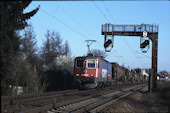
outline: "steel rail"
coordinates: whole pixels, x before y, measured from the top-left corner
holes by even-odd
[[[122,98],[123,98],[129,95],[135,91],[140,89],[142,87],[138,87],[138,88],[132,90],[132,88],[130,91],[126,91],[121,94],[122,95],[116,96],[115,97],[108,99],[110,100],[104,103],[101,103],[97,106],[94,107],[88,110],[90,111],[87,112],[92,113],[100,112],[102,109],[106,108],[106,107],[111,105]]]
[[[129,92],[133,92],[131,91],[136,90],[142,87],[144,85],[140,85],[138,86],[126,89],[124,89],[120,91],[113,92],[109,94],[107,94],[100,96],[96,97],[95,95],[94,97],[87,100],[84,100],[80,102],[80,101],[75,102],[75,103],[73,102],[68,104],[66,103],[62,106],[58,105],[61,106],[52,111],[55,112],[73,112],[75,113],[88,112],[93,109],[104,104],[116,99],[117,99],[124,95],[129,94]]]
[[[110,88],[106,88],[107,90],[108,91],[104,90],[106,91],[102,90],[99,90],[97,93],[93,94],[95,90],[90,90],[90,93],[89,90],[82,91],[75,93],[76,95],[79,94],[82,96],[86,96],[84,97],[83,97],[67,101],[60,102],[53,104],[51,104],[52,102],[47,105],[42,105],[41,107],[31,108],[28,107],[27,110],[24,110],[24,108],[21,112],[21,109],[19,113],[37,113],[41,112],[42,113],[43,111],[45,112],[54,110],[58,110],[59,107],[65,107],[74,103],[75,103],[87,100],[92,98],[99,97],[103,95],[108,95],[110,93],[117,92],[115,91],[122,92],[126,92],[126,90],[128,91],[133,90],[126,87],[133,87],[130,85],[131,86],[127,85],[124,85],[122,89],[122,86],[119,86],[114,87]],[[60,95],[61,97],[64,95]],[[48,98],[43,98],[45,99],[49,98],[47,97]],[[40,97],[39,100],[41,100]],[[134,83],[133,86],[134,88]],[[70,94],[65,94],[68,95]],[[119,88],[121,87],[121,89]],[[36,100],[38,100],[37,98]],[[97,103],[99,103],[98,101]],[[87,93],[89,94],[86,94]],[[89,95],[91,96],[88,96]]]
[[[26,94],[24,95],[25,94],[21,95],[7,96],[3,96],[1,97],[1,101],[6,101],[17,100],[21,99],[25,98],[23,99],[28,98],[36,97],[37,95],[37,97],[41,96],[48,95],[60,94],[67,93],[75,91],[79,91],[76,89],[75,90],[71,90],[57,91],[53,92],[39,93]]]

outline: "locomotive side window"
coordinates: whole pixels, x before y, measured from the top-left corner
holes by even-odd
[[[76,63],[76,67],[79,68],[83,68],[84,66],[84,60],[82,59],[77,59]]]
[[[95,60],[87,60],[87,68],[95,68]]]

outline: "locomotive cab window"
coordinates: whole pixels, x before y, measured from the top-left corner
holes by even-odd
[[[79,68],[83,68],[84,66],[84,60],[82,59],[77,59],[76,62],[76,67]]]
[[[87,68],[95,68],[96,67],[95,64],[96,66],[95,60],[87,60]]]

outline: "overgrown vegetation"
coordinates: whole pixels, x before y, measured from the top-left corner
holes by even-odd
[[[70,57],[71,53],[68,42],[63,43],[62,39],[58,32],[50,31],[48,30],[45,36],[46,40],[45,40],[42,48],[38,51],[36,38],[36,34],[31,23],[28,24],[27,20],[34,16],[38,11],[40,7],[37,8],[27,13],[23,13],[24,9],[32,2],[30,1],[10,1],[8,2],[1,2],[0,6],[1,12],[0,17],[1,15],[1,30],[0,32],[1,36],[0,40],[1,44],[0,52],[1,58],[1,95],[12,95],[17,93],[19,86],[24,92],[22,93],[31,93],[39,91],[50,91],[59,90],[67,88],[72,88],[72,83],[73,62],[73,58]],[[70,81],[66,83],[68,84],[63,84],[65,80]]]
[[[170,108],[170,100],[169,102],[170,98],[170,87],[162,89],[158,89],[155,93],[154,91],[152,94],[147,94],[147,104],[149,108],[148,112],[149,110],[149,112],[160,113],[168,113],[170,109],[169,106]]]
[[[70,57],[71,53],[68,42],[67,41],[63,44],[62,45],[62,40],[59,34],[59,33],[52,31],[51,34],[49,30],[47,30],[47,34],[45,35],[46,39],[44,42],[43,46],[41,49],[40,53],[40,57],[43,62],[43,70],[45,74],[44,77],[46,78],[43,85],[46,86],[47,86],[45,91],[49,91],[65,89],[67,85],[67,88],[72,88],[72,84],[73,78],[72,74],[73,72],[73,67],[74,61],[73,63],[73,58]],[[66,74],[63,73],[65,72]]]
[[[23,63],[27,63],[26,62],[22,62],[22,58],[20,58],[20,61],[18,61],[21,56],[20,54],[20,50],[21,38],[19,35],[19,30],[20,30],[24,29],[27,25],[27,20],[29,19],[36,14],[39,9],[39,7],[27,13],[23,13],[23,10],[29,5],[31,1],[18,1],[16,2],[12,1],[4,2],[1,2],[0,6],[1,10],[0,17],[1,15],[1,33],[0,31],[1,36],[0,40],[1,44],[0,52],[1,54],[1,93],[2,95],[7,94],[11,94],[12,92],[11,88],[9,88],[9,85],[13,86],[11,87],[18,85],[19,83],[18,77],[20,76],[21,70],[20,68]],[[24,67],[28,69],[31,67]]]

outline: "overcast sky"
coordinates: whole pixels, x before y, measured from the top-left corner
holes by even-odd
[[[35,16],[33,16],[30,21],[33,25],[36,34],[37,44],[39,48],[42,46],[42,43],[45,39],[45,35],[48,30],[52,31],[53,30],[59,33],[63,39],[63,42],[68,41],[72,53],[72,57],[81,56],[86,54],[88,50],[86,45],[85,40],[96,40],[97,42],[93,43],[90,48],[104,50],[103,43],[104,45],[104,37],[101,33],[101,25],[107,23],[119,25],[130,25],[151,24],[155,24],[159,25],[158,48],[158,71],[165,70],[170,72],[170,10],[170,1],[32,1],[32,3],[26,8],[25,13],[32,10],[40,4],[40,9]],[[140,37],[116,36],[114,38],[114,46],[111,52],[107,54],[106,60],[113,62],[118,62],[118,64],[123,65],[130,68],[151,68],[151,55],[152,47],[150,42],[150,47],[147,53],[142,53],[140,46]]]

